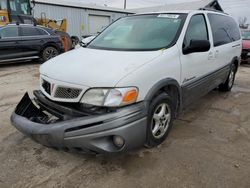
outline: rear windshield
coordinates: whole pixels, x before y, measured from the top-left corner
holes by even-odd
[[[245,40],[250,40],[250,31],[242,31],[242,39]]]
[[[106,29],[91,42],[88,46],[88,48],[104,49],[117,50],[155,50],[168,47],[172,45],[177,39],[186,17],[186,14],[151,14],[153,15],[148,15],[132,16],[123,18],[117,21],[111,25]]]

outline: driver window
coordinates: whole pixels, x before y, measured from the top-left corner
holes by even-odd
[[[4,28],[0,30],[0,38],[7,38],[18,37],[18,28],[16,27],[6,27],[8,28]]]
[[[205,19],[204,15],[198,14],[200,15],[194,15],[191,19],[187,30],[186,33],[184,40],[183,47],[184,48],[190,45],[190,41],[193,40],[209,40],[208,35],[208,33]]]

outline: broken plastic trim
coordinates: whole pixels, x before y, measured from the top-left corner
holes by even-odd
[[[17,106],[15,110],[15,113],[21,116],[26,117],[26,118],[31,120],[32,121],[40,123],[48,123],[49,117],[41,110],[36,107],[31,100],[27,92],[25,94]]]

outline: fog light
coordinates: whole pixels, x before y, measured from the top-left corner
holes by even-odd
[[[124,146],[125,142],[125,140],[120,136],[113,136],[113,141],[116,147],[117,145],[118,148],[122,148]]]

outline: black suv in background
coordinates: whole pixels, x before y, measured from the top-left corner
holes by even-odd
[[[23,61],[35,59],[40,59],[44,62],[64,52],[64,48],[60,36],[56,34],[53,30],[45,27],[25,24],[18,25],[14,24],[9,24],[0,28],[0,63],[12,62],[17,61]]]

